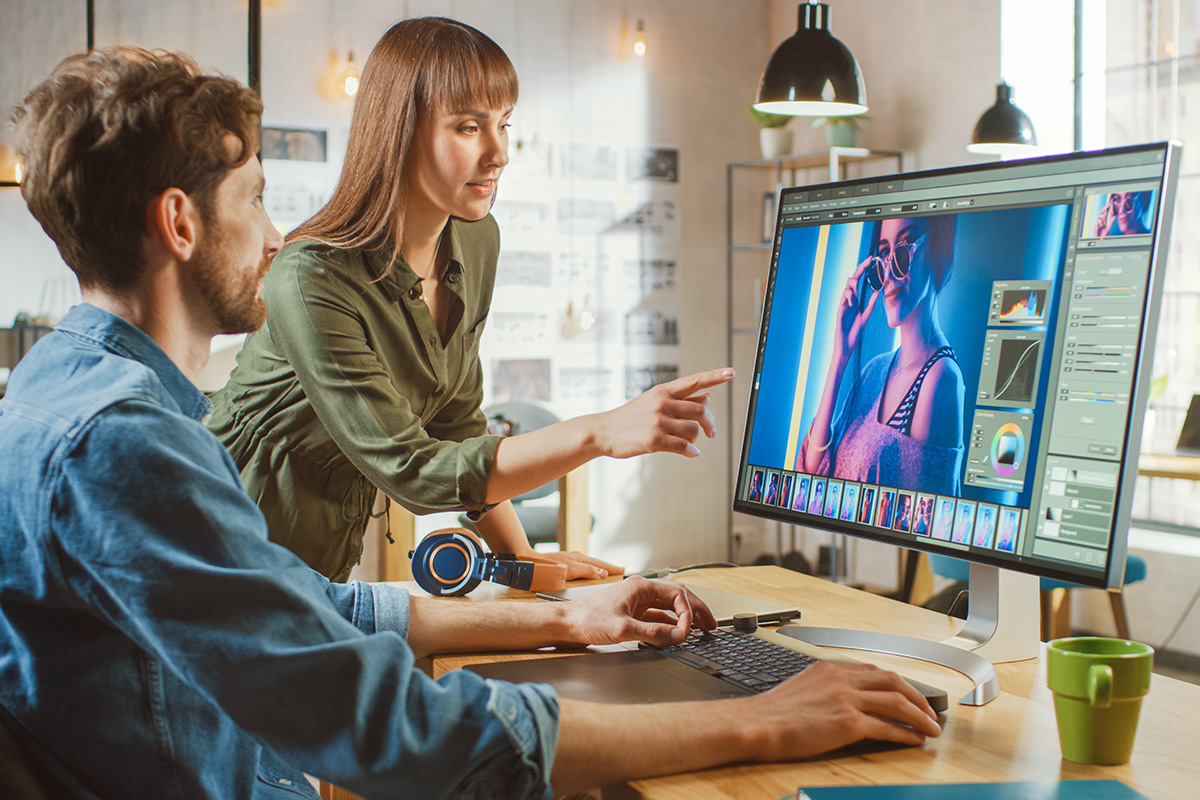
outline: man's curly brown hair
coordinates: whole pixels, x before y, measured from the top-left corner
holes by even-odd
[[[17,151],[27,171],[20,190],[32,214],[57,245],[65,262],[74,270],[82,287],[122,291],[135,284],[144,270],[143,244],[149,203],[168,188],[178,188],[193,198],[204,217],[210,214],[214,190],[226,176],[258,151],[262,103],[254,92],[229,77],[203,74],[194,60],[186,55],[117,45],[67,57],[11,113],[17,132]],[[233,154],[224,142],[229,133],[240,139],[241,150]]]

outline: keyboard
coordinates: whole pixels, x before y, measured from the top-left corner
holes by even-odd
[[[710,631],[692,632],[681,644],[661,650],[665,655],[723,680],[756,692],[765,692],[820,660],[779,645],[745,634],[717,629]]]

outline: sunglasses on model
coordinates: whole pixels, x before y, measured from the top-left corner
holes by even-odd
[[[925,233],[910,242],[899,242],[895,244],[891,252],[885,256],[875,256],[866,271],[867,282],[874,291],[880,291],[889,274],[895,280],[902,280],[907,276],[911,268],[917,248],[925,240]]]
[[[1115,195],[1110,196],[1108,203],[1114,210],[1121,211],[1128,213],[1134,211],[1136,202],[1135,201],[1136,195],[1131,194],[1123,197]]]

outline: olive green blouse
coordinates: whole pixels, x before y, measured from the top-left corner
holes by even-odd
[[[311,243],[290,243],[277,254],[263,286],[268,318],[265,327],[247,337],[228,384],[213,397],[214,411],[208,423],[238,464],[244,485],[266,516],[271,540],[290,548],[315,569],[336,580],[344,580],[361,556],[363,535],[378,488],[416,514],[450,510],[485,511],[486,486],[500,437],[486,435],[478,345],[491,300],[499,248],[499,231],[491,216],[473,224],[453,219],[450,232],[451,258],[440,278],[451,293],[447,341],[443,346],[426,303],[420,297],[420,280],[402,257],[381,280],[388,253],[336,249]]]

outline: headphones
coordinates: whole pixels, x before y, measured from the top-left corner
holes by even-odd
[[[477,535],[463,528],[449,528],[432,532],[423,538],[414,551],[409,552],[414,577],[419,586],[433,596],[460,596],[469,593],[482,581],[486,580],[519,589],[534,591],[559,590],[564,588],[567,570],[566,564],[519,560],[511,553],[486,553]]]

